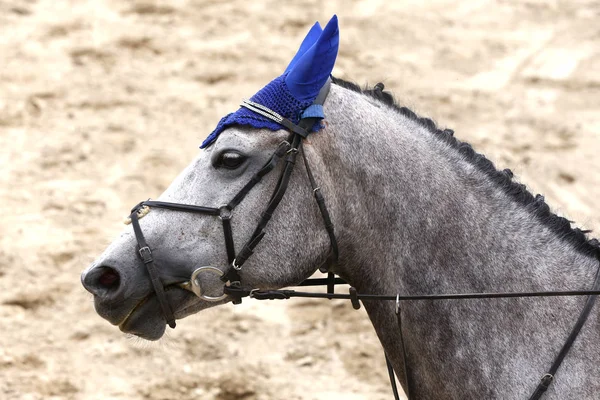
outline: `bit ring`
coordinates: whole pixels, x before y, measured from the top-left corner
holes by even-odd
[[[218,275],[221,277],[223,276],[223,272],[219,269],[215,267],[211,266],[204,266],[196,269],[192,274],[189,283],[189,289],[201,299],[210,302],[217,302],[223,300],[229,296],[225,293],[220,296],[210,296],[203,294],[200,284],[197,279],[200,273],[205,272],[203,271],[211,272]]]

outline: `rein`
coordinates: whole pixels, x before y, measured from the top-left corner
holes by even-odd
[[[274,300],[278,299],[282,300],[297,297],[303,297],[333,299],[350,299],[353,303],[357,300],[402,301],[429,300],[448,300],[471,299],[510,298],[545,297],[583,296],[588,295],[600,295],[600,285],[598,285],[598,279],[596,279],[594,287],[598,289],[585,290],[563,291],[519,292],[479,293],[443,294],[417,295],[388,295],[360,294],[353,292],[349,294],[331,293],[297,292],[299,291],[285,289],[279,290],[268,290],[236,288],[230,287],[226,288],[226,292],[232,296],[241,297],[247,297],[259,300]],[[308,279],[297,286],[316,286],[320,284],[306,284],[314,279]],[[342,279],[336,278],[336,284],[348,284]]]
[[[544,297],[589,296],[580,315],[567,339],[549,369],[542,377],[534,392],[528,400],[539,400],[553,381],[557,371],[576,339],[581,329],[586,322],[600,292],[600,268],[597,273],[591,290],[559,291],[524,292],[478,293],[417,295],[387,295],[359,294],[354,287],[350,287],[349,294],[334,293],[332,289],[325,293],[301,292],[286,289],[280,290],[265,290],[253,289],[249,290],[240,288],[226,287],[224,292],[238,298],[247,297],[259,300],[286,300],[294,297],[309,298],[344,299],[350,300],[354,309],[360,309],[360,300],[395,301],[395,310],[403,355],[405,390],[408,399],[410,399],[410,385],[408,377],[408,368],[403,336],[401,313],[401,301],[486,299]],[[386,354],[386,362],[395,399],[399,399],[395,381],[393,368]],[[308,279],[297,286],[314,286],[327,284],[325,279]],[[335,284],[347,284],[344,280],[336,277]]]
[[[177,325],[150,248],[144,237],[139,221],[153,207],[213,216],[218,216],[222,223],[229,268],[225,272],[214,266],[199,267],[192,274],[190,280],[179,284],[181,288],[191,291],[204,301],[217,302],[230,298],[234,304],[239,304],[244,297],[260,300],[283,300],[295,297],[350,300],[354,309],[360,309],[360,301],[395,301],[395,311],[400,338],[406,396],[411,399],[408,365],[402,327],[401,306],[402,301],[422,301],[546,297],[577,296],[589,296],[571,332],[547,372],[543,375],[529,400],[538,400],[550,386],[560,366],[576,339],[587,319],[600,293],[600,266],[590,290],[486,293],[436,294],[414,295],[382,295],[357,293],[354,287],[349,287],[349,294],[334,293],[335,285],[348,283],[329,272],[327,278],[307,279],[296,286],[327,286],[327,293],[302,292],[288,289],[272,290],[249,289],[242,286],[240,273],[244,264],[265,235],[265,229],[273,214],[286,192],[298,153],[301,153],[307,174],[331,244],[331,253],[327,263],[336,263],[339,251],[333,224],[320,189],[315,180],[301,144],[319,118],[311,116],[302,119],[296,124],[264,106],[250,101],[243,101],[241,106],[270,119],[285,127],[290,133],[288,140],[281,143],[268,161],[233,198],[230,202],[217,208],[150,200],[141,202],[131,210],[130,219],[138,245],[138,253],[146,267],[154,290],[167,324],[173,329]],[[246,196],[283,158],[285,163],[283,170],[266,208],[263,212],[255,230],[239,252],[235,251],[231,222],[234,209]],[[219,274],[224,284],[224,293],[219,296],[209,296],[203,293],[199,277],[204,272]],[[322,107],[331,86],[329,80],[322,88],[313,104],[309,108]],[[394,398],[399,399],[393,368],[386,354],[386,361]]]

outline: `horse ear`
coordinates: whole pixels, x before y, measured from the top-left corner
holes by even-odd
[[[307,34],[295,56],[287,67],[284,73],[288,72],[297,62],[304,53],[315,43],[322,33],[322,29],[318,21],[312,26],[312,27]]]
[[[314,99],[331,74],[337,55],[339,44],[339,33],[337,16],[335,14],[328,23],[317,40],[292,66],[285,78],[285,82],[288,88],[295,98],[300,101],[304,101]]]

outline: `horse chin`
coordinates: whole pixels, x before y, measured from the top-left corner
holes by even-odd
[[[162,314],[160,306],[157,297],[153,294],[149,294],[135,305],[124,319],[118,325],[120,330],[125,333],[132,334],[146,340],[154,341],[158,340],[164,335],[166,328],[166,321]],[[177,319],[183,318],[180,311],[189,308],[190,305],[198,302],[196,296],[185,290],[174,287],[167,287],[166,293],[167,299],[173,310]]]
[[[139,310],[137,310],[128,316],[126,320],[119,324],[119,328],[122,332],[134,335],[146,340],[153,341],[159,340],[164,335],[166,328],[166,324],[164,318],[153,309],[152,312],[145,312],[143,305]]]
[[[162,314],[158,300],[154,294],[150,294],[136,304],[124,320],[118,324],[120,330],[125,333],[134,335],[146,340],[153,341],[159,340],[164,334],[166,330],[166,322]],[[215,305],[226,303],[231,300],[226,299],[222,301],[209,303],[200,299],[190,292],[171,285],[166,291],[167,298],[174,312],[174,316],[178,320]]]
[[[182,319],[191,315],[198,313],[198,312],[211,307],[227,303],[231,301],[231,299],[225,299],[220,301],[214,302],[209,302],[198,299],[183,307],[181,307],[176,311],[174,315],[175,315],[176,319]]]

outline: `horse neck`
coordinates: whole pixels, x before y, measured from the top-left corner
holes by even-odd
[[[527,205],[518,201],[470,159],[470,146],[458,150],[423,125],[407,118],[391,108],[363,95],[333,86],[327,123],[330,135],[323,139],[329,141],[321,155],[323,175],[327,176],[325,184],[331,194],[338,239],[342,247],[339,271],[345,274],[358,285],[381,285],[383,281],[391,282],[394,288],[407,291],[474,290],[538,290],[562,287],[570,283],[587,282],[597,269],[597,260],[563,237],[565,232],[558,231],[534,213],[543,200]]]
[[[388,294],[433,294],[438,293],[569,290],[590,288],[599,261],[578,249],[535,215],[531,208],[517,201],[466,156],[469,150],[458,151],[421,124],[402,115],[392,108],[361,95],[335,86],[328,100],[328,134],[321,156],[323,160],[320,173],[326,176],[324,186],[333,204],[332,211],[340,246],[340,260],[336,271],[361,293]],[[401,369],[397,330],[392,303],[367,302],[366,307],[387,353],[391,356],[397,369]],[[515,302],[515,312],[527,303]]]

